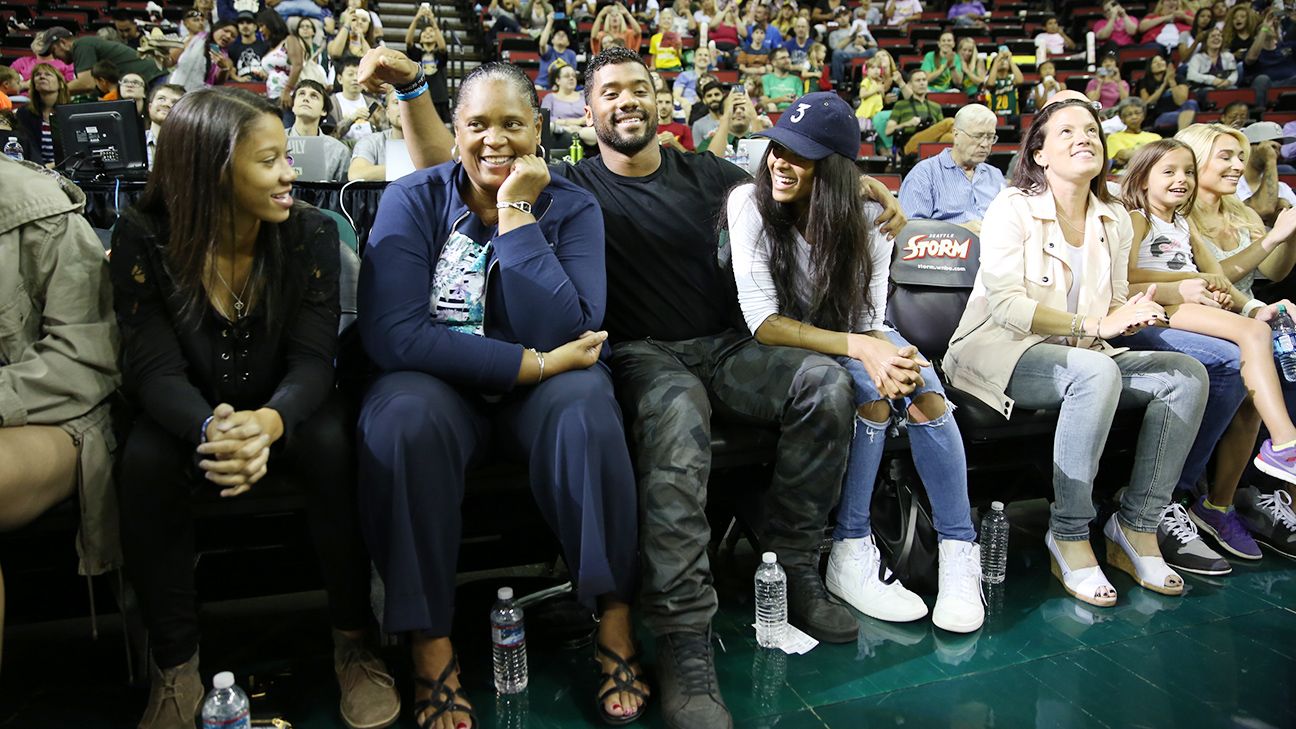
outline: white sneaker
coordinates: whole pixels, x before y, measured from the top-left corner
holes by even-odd
[[[860,612],[876,619],[891,622],[906,622],[920,619],[927,615],[927,607],[919,597],[893,578],[889,569],[881,568],[881,556],[871,536],[863,538],[835,541],[831,550],[825,580],[827,590]]]
[[[942,540],[939,544],[939,593],[932,615],[933,624],[947,631],[958,633],[968,633],[978,629],[983,625],[985,615],[981,592],[981,565],[979,545],[973,542],[950,540]]]

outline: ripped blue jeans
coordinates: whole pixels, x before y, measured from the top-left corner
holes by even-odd
[[[944,390],[933,368],[929,366],[920,370],[924,383],[908,396],[891,401],[891,414],[886,422],[869,421],[856,413],[855,426],[838,512],[838,520],[833,536],[835,540],[867,537],[871,532],[870,505],[891,419],[905,418],[914,464],[931,503],[934,526],[941,540],[975,541],[976,535],[971,519],[968,495],[966,458],[959,430],[948,401],[946,412],[936,419],[926,422],[915,422],[908,411],[916,398],[925,393],[934,393],[944,399]],[[855,408],[883,399],[861,363],[848,357],[836,357],[852,376]],[[910,346],[908,342],[895,331],[886,332],[889,340],[898,347]]]

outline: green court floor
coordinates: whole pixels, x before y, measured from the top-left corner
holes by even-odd
[[[903,626],[863,619],[857,644],[819,646],[803,657],[758,650],[751,627],[750,577],[756,561],[740,547],[737,556],[722,552],[715,560],[722,605],[715,632],[721,686],[739,727],[859,729],[865,727],[1113,727],[1296,727],[1296,563],[1271,554],[1222,578],[1187,577],[1188,593],[1180,598],[1163,597],[1137,587],[1123,574],[1108,571],[1121,596],[1117,608],[1090,608],[1066,596],[1050,575],[1042,542],[1043,514],[1039,508],[1015,510],[1008,581],[990,594],[991,617],[980,632],[960,637],[934,629],[927,620]],[[241,683],[265,689],[253,706],[258,715],[280,714],[298,729],[340,729],[322,594],[303,594],[209,605],[204,610],[203,675],[234,669]],[[120,624],[101,618],[99,639],[93,642],[83,621],[14,626],[6,636],[3,673],[0,677],[0,726],[25,729],[133,727],[146,697],[143,689],[126,687]],[[592,648],[561,644],[543,625],[529,623],[531,686],[521,698],[499,703],[490,687],[487,622],[491,583],[461,589],[456,637],[467,681],[485,726],[537,729],[594,725]],[[409,728],[409,664],[399,646],[386,651],[408,704],[400,726]],[[652,708],[638,727],[663,726]],[[651,641],[645,640],[646,660],[651,667]]]

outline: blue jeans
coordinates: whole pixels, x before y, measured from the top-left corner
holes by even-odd
[[[945,413],[934,420],[920,423],[908,418],[907,427],[913,461],[931,502],[934,527],[942,540],[974,541],[976,536],[971,519],[967,488],[967,465],[960,432],[947,401]],[[890,421],[882,422],[870,421],[856,414],[856,424],[840,501],[834,539],[864,538],[870,534],[870,505]],[[852,377],[855,407],[883,400],[860,361],[847,357],[837,357]],[[920,394],[934,393],[945,399],[944,390],[933,368],[929,366],[920,370],[924,383],[908,396],[891,402],[894,417],[906,417],[907,409]],[[910,345],[895,331],[886,333],[889,340],[899,348]]]
[[[324,16],[323,11],[316,3],[311,0],[283,0],[275,9],[282,17],[286,18],[297,16],[314,18],[322,21]]]
[[[1269,76],[1264,74],[1260,74],[1251,79],[1251,84],[1255,90],[1257,99],[1256,106],[1263,109],[1266,105],[1266,99],[1268,90],[1272,87],[1279,86],[1291,86],[1296,85],[1296,77],[1280,79],[1273,79]]]
[[[1139,532],[1154,532],[1181,473],[1191,443],[1186,434],[1196,435],[1207,399],[1208,381],[1204,367],[1192,357],[1175,352],[1131,351],[1112,356],[1096,351],[1040,342],[1026,351],[1017,362],[1006,392],[1022,408],[1060,411],[1054,438],[1053,465],[1054,502],[1051,509],[1050,528],[1056,540],[1080,541],[1089,539],[1089,525],[1096,515],[1092,499],[1092,486],[1117,407],[1146,407],[1136,447],[1134,466],[1117,515],[1126,527]]]
[[[1188,99],[1178,109],[1158,115],[1154,121],[1153,128],[1177,127],[1178,119],[1179,114],[1185,111],[1199,111],[1199,105],[1197,101],[1192,99]]]
[[[1209,385],[1206,406],[1199,429],[1187,456],[1176,489],[1195,493],[1197,483],[1204,473],[1207,463],[1217,444],[1246,396],[1246,389],[1240,377],[1240,351],[1236,345],[1225,340],[1200,334],[1161,327],[1149,327],[1132,335],[1113,339],[1111,344],[1134,349],[1167,352],[1174,351],[1189,355],[1201,363],[1206,369]]]

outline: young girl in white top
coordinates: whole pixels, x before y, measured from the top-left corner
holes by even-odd
[[[861,200],[855,159],[860,131],[850,106],[833,92],[817,92],[801,97],[784,112],[774,128],[757,134],[772,139],[755,181],[738,186],[728,195],[727,216],[739,302],[748,326],[761,345],[799,347],[835,356],[853,377],[857,417],[826,579],[827,589],[866,615],[889,621],[915,621],[928,613],[921,599],[897,582],[880,579],[880,554],[871,536],[869,506],[893,412],[907,419],[914,463],[931,499],[935,528],[939,535],[939,595],[932,615],[935,626],[958,633],[977,630],[985,619],[979,592],[979,551],[971,521],[966,482],[966,462],[961,438],[934,370],[910,344],[884,323],[892,246],[873,223],[880,209]]]
[[[1182,142],[1172,139],[1150,143],[1135,153],[1122,182],[1123,198],[1130,212],[1137,249],[1128,260],[1130,285],[1155,283],[1166,284],[1201,277],[1207,286],[1180,304],[1166,306],[1170,327],[1232,341],[1241,349],[1241,376],[1271,437],[1263,443],[1254,463],[1261,471],[1291,483],[1296,483],[1296,428],[1288,414],[1272,354],[1270,326],[1255,315],[1268,308],[1238,291],[1224,274],[1219,262],[1193,233],[1184,214],[1192,212],[1196,191],[1196,162],[1192,149]],[[1296,228],[1296,213],[1280,220],[1277,227]]]

